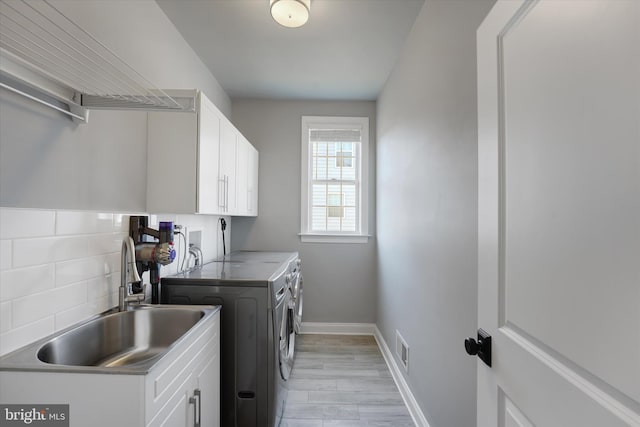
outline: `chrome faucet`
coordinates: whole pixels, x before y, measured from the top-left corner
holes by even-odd
[[[194,269],[200,267],[202,263],[203,258],[203,254],[200,248],[199,247],[194,245],[195,244],[190,244],[189,247],[189,254],[194,256]]]
[[[121,281],[119,291],[119,311],[126,311],[130,302],[134,302],[141,303],[145,298],[144,289],[142,293],[133,294],[131,292],[131,284],[135,282],[140,282],[141,280],[137,270],[135,256],[135,248],[133,240],[131,237],[127,237],[123,240],[121,254]]]

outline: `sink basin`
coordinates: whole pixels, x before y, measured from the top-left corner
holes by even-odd
[[[79,366],[98,366],[109,367],[135,364],[158,356],[199,321],[205,314],[200,310],[161,308],[157,309],[138,309],[130,311],[113,313],[93,320],[50,340],[39,349],[37,356],[40,361],[51,364]]]
[[[111,310],[24,347],[0,358],[0,370],[31,370],[108,373],[143,374],[147,372],[166,354],[180,342],[203,331],[202,320],[210,319],[221,307],[207,306],[152,305],[136,305],[130,307],[129,311],[120,312]]]

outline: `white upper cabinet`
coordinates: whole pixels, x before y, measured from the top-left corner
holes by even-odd
[[[221,204],[220,202],[221,213],[231,215],[236,214],[237,206],[237,199],[236,195],[237,187],[237,173],[236,164],[238,132],[232,124],[225,118],[221,119],[220,136],[221,143],[220,145],[219,168],[220,191],[222,191]]]
[[[258,175],[258,151],[250,144],[248,140],[239,134],[237,146],[237,168],[238,172],[237,187],[237,215],[244,216],[257,216],[258,187],[257,183]]]
[[[205,97],[201,94],[200,101],[200,113],[198,122],[199,134],[199,147],[197,159],[197,190],[195,195],[197,207],[195,212],[202,213],[215,213],[219,211],[217,202],[219,197],[217,183],[219,172],[218,158],[220,149],[220,120],[218,116],[218,112],[214,105]]]
[[[204,94],[199,93],[196,112],[187,113],[177,112],[149,112],[148,117],[148,132],[147,199],[147,211],[154,213],[160,213],[234,215],[257,215],[257,183],[251,184],[253,211],[247,207],[247,177],[257,178],[257,160],[253,162],[246,161],[238,162],[238,146],[242,145],[241,156],[245,156],[246,145],[257,155],[257,151]],[[251,171],[246,169],[250,167],[256,169]],[[239,191],[239,182],[243,184]]]
[[[259,155],[258,151],[253,145],[249,145],[249,155],[248,178],[248,185],[247,194],[248,205],[247,216],[258,216],[258,188],[259,166]]]

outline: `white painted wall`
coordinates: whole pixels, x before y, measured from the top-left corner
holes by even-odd
[[[303,264],[304,286],[304,305],[303,322],[339,322],[372,323],[375,318],[375,216],[375,102],[244,100],[233,101],[234,123],[259,151],[259,209],[257,218],[233,218],[233,231],[231,245],[233,249],[299,251]],[[301,119],[302,115],[335,116],[367,116],[370,121],[370,195],[369,230],[374,236],[365,244],[337,244],[301,243],[298,235],[300,228]]]
[[[477,307],[477,164],[475,32],[494,1],[449,1],[427,0],[418,17],[395,69],[386,84],[377,104],[377,151],[378,285],[377,324],[387,343],[395,344],[395,330],[399,330],[411,349],[407,380],[430,425],[434,427],[474,426],[476,410],[476,360],[465,354],[463,343],[465,337],[475,335]]]

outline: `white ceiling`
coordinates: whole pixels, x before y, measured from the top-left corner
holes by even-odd
[[[231,98],[331,99],[336,100],[375,100],[399,56],[400,51],[424,0],[311,0],[311,18],[305,26],[295,29],[281,27],[269,15],[269,0],[155,0],[208,67]]]

